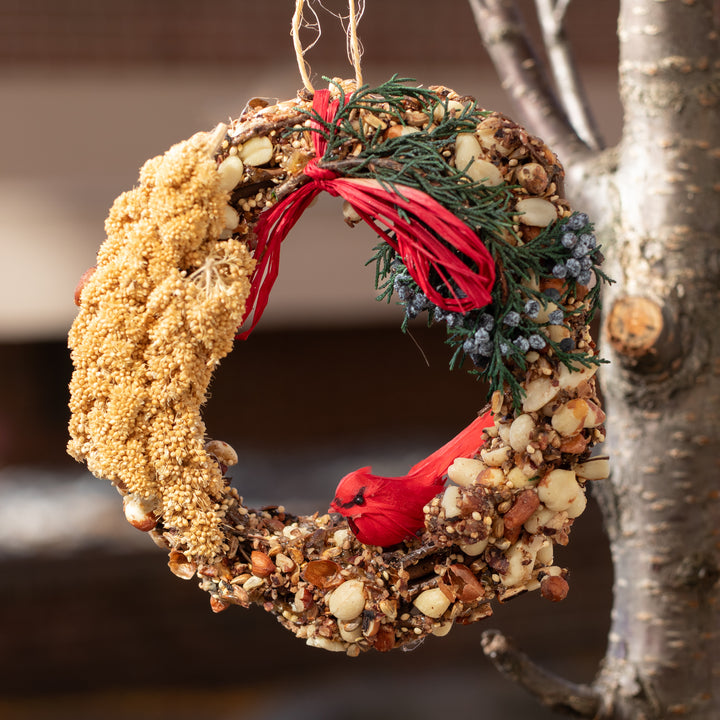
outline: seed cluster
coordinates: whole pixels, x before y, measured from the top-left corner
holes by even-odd
[[[590,458],[592,445],[603,440],[603,415],[595,389],[595,350],[588,327],[591,310],[581,262],[596,250],[587,236],[587,218],[572,213],[558,193],[562,170],[548,149],[506,118],[485,112],[481,126],[437,150],[444,163],[462,166],[473,181],[508,184],[518,221],[514,238],[528,242],[544,228],[564,223],[560,240],[566,270],[529,277],[518,308],[478,311],[474,330],[463,335],[462,350],[472,357],[532,322],[535,331],[514,337],[507,370],[523,390],[521,406],[508,383],[491,395],[495,423],[476,457],[457,458],[448,470],[449,486],[424,508],[424,530],[391,549],[360,544],[342,517],[328,513],[296,517],[280,507],[250,510],[224,475],[238,457],[226,443],[206,439],[200,411],[212,370],[227,352],[244,311],[254,260],[254,226],[261,211],[307,181],[302,171],[313,154],[307,97],[271,106],[258,101],[216,138],[199,135],[145,164],[138,187],[118,198],[107,221],[108,238],[98,254],[98,267],[78,292],[80,311],[70,335],[75,370],[71,386],[71,454],[120,489],[127,520],[169,551],[169,568],[182,579],[198,579],[216,613],[233,605],[262,607],[310,645],[355,656],[368,649],[385,651],[447,633],[453,625],[474,622],[492,613],[491,603],[537,588],[548,600],[562,600],[567,592],[566,571],[554,563],[554,545],[566,545],[572,524],[585,508],[585,483],[608,476],[607,458]],[[448,113],[463,112],[470,100],[438,87],[436,109],[424,113],[413,99],[399,117],[382,102],[361,107],[347,122],[356,124],[339,161],[353,163],[368,142],[375,145],[430,128]],[[408,309],[417,305],[417,293],[400,261],[392,285]],[[345,208],[346,220],[357,221]]]
[[[68,336],[75,370],[71,381],[69,453],[79,461],[85,461],[93,474],[110,480],[133,501],[127,506],[134,511],[138,505],[157,516],[175,536],[172,542],[192,556],[214,557],[224,549],[223,519],[226,509],[221,471],[205,450],[205,428],[199,413],[214,366],[231,350],[235,329],[243,314],[254,262],[245,245],[235,239],[219,240],[229,195],[219,187],[212,140],[203,132],[143,165],[139,186],[117,198],[106,222],[107,239],[98,252],[97,268],[86,280],[79,294],[80,310]]]

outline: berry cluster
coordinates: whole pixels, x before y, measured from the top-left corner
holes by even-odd
[[[552,269],[552,275],[559,279],[573,278],[581,285],[587,285],[592,281],[593,253],[597,248],[597,241],[595,235],[590,232],[582,232],[578,236],[577,231],[582,230],[588,223],[588,216],[584,213],[579,213],[572,216],[565,225],[567,229],[560,237],[560,242],[563,247],[570,251],[571,255],[565,262],[555,264]]]
[[[493,300],[490,305],[463,313],[444,310],[431,302],[413,279],[399,257],[386,255],[379,277],[386,277],[384,297],[396,296],[405,309],[404,330],[409,321],[427,312],[428,323],[446,323],[449,343],[455,350],[450,366],[460,365],[465,357],[470,360],[476,373],[488,381],[493,389],[501,388],[506,381],[514,388],[516,382],[510,367],[525,368],[527,352],[552,349],[564,363],[578,360],[573,341],[569,337],[555,342],[546,328],[550,326],[567,324],[568,312],[562,308],[569,295],[576,295],[578,286],[592,287],[588,295],[588,307],[593,308],[596,302],[600,284],[608,279],[599,268],[602,256],[588,216],[584,213],[575,213],[568,218],[549,226],[533,242],[512,247],[486,241],[497,263],[505,267],[503,283],[496,282],[492,292]],[[533,276],[538,279],[551,278],[563,281],[562,291],[552,286],[540,290],[526,279]],[[502,261],[506,253],[512,253],[512,273],[507,270],[509,263]]]

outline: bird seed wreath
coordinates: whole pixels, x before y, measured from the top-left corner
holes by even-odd
[[[273,105],[252,100],[239,119],[181,143],[143,165],[138,186],[118,197],[110,212],[96,267],[84,275],[75,293],[80,310],[69,335],[73,364],[69,453],[120,490],[127,520],[169,551],[169,568],[182,579],[198,578],[216,613],[232,605],[260,605],[309,645],[355,656],[366,649],[389,650],[491,615],[491,604],[537,588],[552,601],[567,595],[566,571],[553,563],[553,545],[566,545],[573,520],[585,510],[585,482],[608,476],[608,459],[590,456],[591,447],[605,438],[594,375],[600,361],[588,329],[605,276],[599,268],[602,258],[587,215],[571,211],[562,194],[563,169],[544,143],[501,114],[480,109],[474,100],[442,87],[421,88],[397,76],[375,89],[334,80],[327,89]],[[214,367],[232,348],[237,331],[244,339],[260,318],[278,268],[280,243],[316,194],[324,190],[343,198],[346,222],[367,221],[380,234],[374,257],[380,298],[398,297],[407,320],[426,312],[429,323],[445,322],[454,365],[465,363],[490,386],[481,435],[436,470],[434,493],[420,503],[418,524],[399,541],[384,547],[361,542],[349,508],[367,500],[361,493],[348,504],[336,496],[332,511],[297,517],[281,507],[249,510],[224,474],[238,457],[227,443],[207,439],[200,411]]]

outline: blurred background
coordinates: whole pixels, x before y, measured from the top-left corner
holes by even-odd
[[[259,609],[211,613],[207,595],[168,572],[165,554],[123,520],[119,496],[108,483],[95,479],[66,455],[67,385],[72,371],[65,339],[75,312],[73,289],[104,239],[103,220],[116,195],[133,186],[142,162],[190,135],[238,115],[252,96],[289,99],[301,85],[289,32],[293,0],[0,0],[0,251],[4,269],[0,299],[0,718],[259,718],[428,718],[460,713],[498,719],[555,717],[499,676],[480,651],[482,630],[500,627],[537,660],[574,681],[590,681],[603,655],[611,601],[611,573],[606,540],[596,505],[592,501],[557,560],[570,568],[571,595],[559,606],[528,595],[498,607],[492,619],[430,640],[411,653],[366,654],[354,660],[304,646]],[[326,508],[340,476],[366,463],[383,474],[400,474],[464,427],[484,402],[484,389],[463,372],[448,372],[443,333],[417,326],[411,336],[400,333],[401,309],[373,301],[372,232],[343,224],[338,200],[321,197],[284,244],[280,277],[258,331],[220,365],[205,412],[209,436],[230,442],[241,456],[232,478],[250,506],[281,502],[296,513]],[[395,73],[476,96],[481,106],[517,116],[479,42],[466,0],[369,0],[360,27],[365,81],[376,85]],[[616,86],[616,1],[573,3],[568,18],[578,60],[599,124],[610,144],[619,138],[620,110]],[[317,86],[321,76],[352,76],[339,21],[321,11],[323,38],[307,55]],[[346,3],[326,0],[327,8],[343,10]],[[530,1],[520,3],[532,21]]]

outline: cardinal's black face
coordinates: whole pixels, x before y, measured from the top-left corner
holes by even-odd
[[[349,500],[343,503],[337,495],[333,501],[333,506],[339,509],[348,510],[355,507],[364,505],[366,503],[365,496],[366,486],[359,488],[355,495]]]

